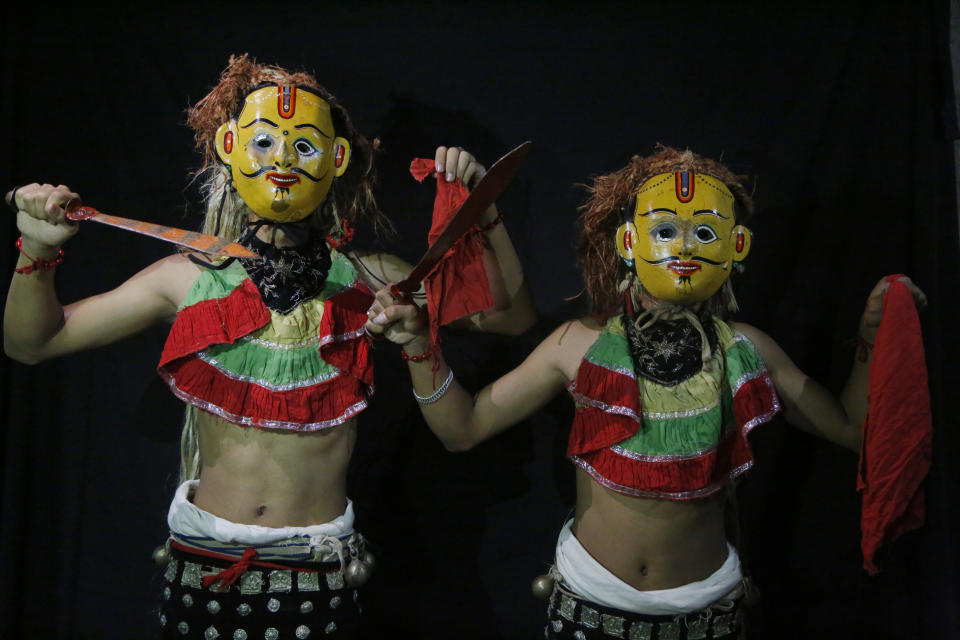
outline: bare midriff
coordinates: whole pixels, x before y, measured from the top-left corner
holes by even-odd
[[[618,494],[600,485],[585,472],[577,468],[577,504],[572,532],[589,554],[614,575],[638,590],[657,590],[673,588],[705,579],[721,567],[728,555],[724,526],[724,501],[721,493],[712,497],[686,501],[639,498]]]
[[[346,481],[347,467],[356,441],[356,423],[353,419],[341,425],[313,432],[299,432],[248,427],[227,422],[207,413],[198,411],[197,429],[201,464],[199,484],[193,498],[195,506],[232,522],[272,527],[305,526],[326,523],[343,514],[346,507]]]

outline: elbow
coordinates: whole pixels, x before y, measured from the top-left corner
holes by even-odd
[[[530,330],[539,320],[538,313],[531,294],[524,283],[520,292],[515,296],[515,300],[513,306],[513,314],[512,331],[510,335],[518,336]]]
[[[525,309],[519,313],[508,329],[509,331],[508,335],[515,336],[519,336],[525,333],[529,330],[536,324],[538,317],[534,309],[531,307]]]
[[[476,441],[462,436],[454,438],[449,437],[442,439],[442,444],[448,452],[455,453],[460,453],[468,451],[474,447],[477,443]]]
[[[42,362],[44,359],[37,354],[28,350],[18,346],[15,341],[5,337],[3,345],[4,352],[6,356],[13,360],[23,364],[32,365]]]
[[[509,311],[499,314],[495,314],[485,318],[480,326],[481,330],[491,333],[515,337],[522,335],[535,325],[538,319],[535,311],[531,308],[514,308]]]
[[[44,361],[44,358],[32,353],[18,350],[5,344],[4,349],[5,355],[11,359],[20,363],[28,365],[33,365],[38,364]]]

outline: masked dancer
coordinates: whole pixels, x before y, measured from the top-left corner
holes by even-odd
[[[473,396],[461,387],[429,339],[419,310],[397,302],[387,288],[378,291],[369,330],[382,332],[422,362],[409,362],[415,396],[430,427],[451,451],[465,450],[524,419],[565,389],[572,396],[576,411],[566,454],[575,467],[577,496],[574,514],[560,532],[552,570],[533,584],[549,601],[546,637],[658,639],[737,637],[744,591],[740,561],[725,532],[725,488],[753,465],[748,433],[782,409],[790,423],[856,452],[867,407],[868,356],[857,360],[839,399],[803,374],[769,336],[754,327],[727,320],[736,308],[730,278],[750,252],[751,233],[742,223],[752,213],[753,204],[740,179],[722,164],[688,151],[663,148],[650,157],[635,157],[623,169],[594,179],[582,216],[578,252],[594,315],[562,324],[518,367]],[[879,324],[886,281],[870,293],[858,332],[863,343],[872,343]],[[899,281],[921,302],[923,294],[905,277]]]
[[[376,288],[403,278],[411,267],[391,255],[351,251],[348,246],[354,224],[390,227],[372,195],[375,144],[356,131],[344,107],[310,75],[261,64],[246,56],[232,57],[216,86],[188,112],[188,120],[204,159],[205,233],[241,243],[257,257],[214,259],[183,251],[152,264],[112,291],[61,307],[54,289],[54,272],[63,259],[62,245],[79,227],[65,218],[65,206],[79,195],[63,185],[31,184],[10,191],[6,199],[18,212],[20,256],[4,312],[5,351],[17,361],[32,363],[116,341],[159,322],[173,322],[159,364],[159,373],[187,407],[182,440],[181,482],[169,510],[170,541],[156,554],[167,559],[159,618],[163,638],[353,638],[359,624],[358,588],[373,569],[373,558],[354,526],[354,508],[346,493],[347,468],[356,438],[356,417],[369,403],[374,383],[368,334],[363,330]],[[535,319],[523,289],[520,265],[494,206],[481,218],[485,266],[493,271],[495,308],[463,323],[487,331],[518,333]],[[435,152],[438,178],[471,186],[484,174],[484,167],[463,149],[442,147]]]

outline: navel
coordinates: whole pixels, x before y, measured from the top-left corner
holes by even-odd
[[[259,517],[264,515],[267,509],[267,505],[260,505],[256,510],[256,515]]]
[[[641,565],[640,570],[641,575],[646,576],[648,572],[648,569],[646,565]]]

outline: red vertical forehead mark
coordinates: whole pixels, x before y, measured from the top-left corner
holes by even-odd
[[[294,116],[296,97],[295,86],[291,85],[278,86],[278,114],[283,118],[289,119]]]
[[[686,203],[691,201],[694,195],[694,187],[695,181],[694,176],[694,172],[686,171],[675,172],[675,176],[676,198],[682,203]]]

